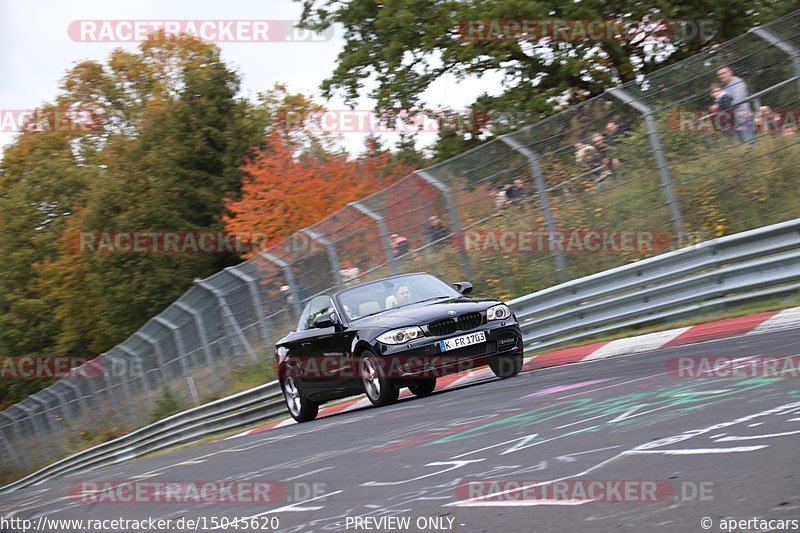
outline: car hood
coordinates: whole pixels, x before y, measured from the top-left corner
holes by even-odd
[[[407,326],[427,324],[436,320],[451,317],[456,317],[466,313],[483,311],[502,302],[496,299],[478,299],[463,297],[441,300],[415,304],[356,320],[351,323],[352,328],[384,328],[388,329]]]

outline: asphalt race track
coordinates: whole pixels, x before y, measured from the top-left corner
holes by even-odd
[[[693,378],[674,375],[674,361],[681,356],[792,356],[799,353],[800,330],[789,330],[659,350],[654,352],[528,372],[508,381],[492,380],[379,409],[368,408],[302,424],[173,452],[59,480],[0,496],[0,512],[6,531],[22,530],[9,519],[31,519],[31,530],[78,531],[51,521],[65,519],[208,518],[206,523],[193,528],[171,527],[170,531],[188,530],[231,531],[254,530],[244,525],[212,528],[210,519],[254,517],[258,529],[288,531],[457,531],[461,532],[594,531],[703,531],[702,518],[712,531],[724,530],[722,519],[800,520],[800,380],[788,378]],[[85,481],[119,483],[210,481],[278,481],[270,503],[169,503],[146,501],[131,503],[85,503],[75,488]],[[618,501],[612,489],[597,499],[580,495],[593,481],[607,488],[624,481],[634,489]],[[554,479],[569,491],[545,496],[541,489]],[[763,530],[753,522],[735,531]],[[635,488],[658,487],[655,491],[638,493]]]

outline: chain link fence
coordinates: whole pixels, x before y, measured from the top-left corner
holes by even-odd
[[[97,442],[146,425],[165,413],[216,399],[244,373],[262,372],[268,380],[275,341],[294,327],[306,300],[338,288],[400,272],[427,271],[451,281],[473,279],[477,292],[509,298],[714,237],[799,217],[800,134],[797,130],[800,90],[800,11],[735,39],[556,114],[516,133],[497,138],[463,154],[417,172],[380,191],[351,204],[249,260],[194,284],[183,296],[120,345],[83,366],[75,376],[66,377],[0,413],[0,475],[9,476],[31,470]],[[708,114],[716,70],[725,65],[746,82],[750,93],[752,142],[713,126],[717,120]],[[634,246],[594,254],[585,246],[575,249],[564,233],[582,236],[626,232],[659,235],[658,246]],[[521,235],[533,231],[529,247],[521,246]]]

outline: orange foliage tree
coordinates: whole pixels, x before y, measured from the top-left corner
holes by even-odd
[[[272,245],[288,235],[312,224],[340,208],[402,178],[413,170],[408,165],[394,161],[390,152],[381,150],[376,139],[368,137],[366,153],[356,159],[349,159],[345,152],[334,153],[322,150],[298,154],[297,146],[284,132],[274,132],[269,137],[265,148],[246,160],[243,170],[249,176],[242,186],[242,197],[240,201],[226,200],[227,213],[223,218],[226,231],[246,242],[258,235],[262,247]]]

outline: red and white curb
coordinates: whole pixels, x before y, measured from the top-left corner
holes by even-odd
[[[800,307],[729,319],[605,342],[601,342],[555,351],[526,358],[523,367],[524,371],[651,351],[653,350],[745,335],[751,335],[792,328],[800,327]],[[438,378],[436,391],[447,390],[490,378],[493,374],[487,366],[470,371]],[[364,397],[356,397],[321,409],[317,418],[325,417],[370,406],[369,400]],[[296,423],[291,417],[254,428],[227,438],[231,439],[262,432]],[[400,394],[400,398],[411,396],[410,390],[403,388]]]

